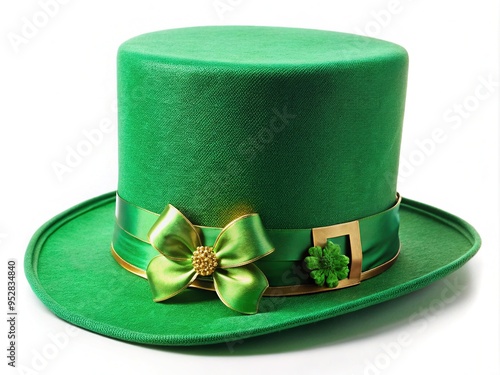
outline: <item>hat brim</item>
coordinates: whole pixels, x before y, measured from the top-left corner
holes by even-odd
[[[110,251],[110,243],[114,225],[115,193],[109,193],[82,203],[58,215],[41,227],[32,238],[25,255],[25,274],[35,293],[48,308],[61,318],[73,324],[97,333],[126,341],[158,345],[196,345],[221,343],[265,334],[330,318],[398,297],[419,289],[451,273],[467,262],[479,250],[480,238],[474,228],[460,218],[430,206],[403,198],[400,211],[401,220],[400,235],[402,246],[400,256],[394,265],[382,274],[353,287],[330,292],[290,297],[263,297],[258,315],[244,315],[234,312],[221,303],[215,293],[203,290],[189,289],[172,299],[161,303],[153,302],[147,281],[123,269],[113,258]]]

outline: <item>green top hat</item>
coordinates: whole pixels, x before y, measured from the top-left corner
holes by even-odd
[[[408,293],[452,272],[472,257],[479,247],[479,236],[469,224],[443,211],[398,196],[396,182],[404,107],[408,59],[406,51],[395,44],[359,36],[325,31],[283,28],[230,26],[175,29],[142,35],[123,43],[118,54],[119,143],[119,181],[116,202],[114,193],[85,202],[51,220],[35,234],[26,255],[26,273],[35,292],[56,314],[77,325],[123,340],[166,345],[187,345],[218,342],[262,334],[342,314]],[[99,310],[84,301],[105,291],[106,297]],[[112,237],[112,258],[107,248]]]

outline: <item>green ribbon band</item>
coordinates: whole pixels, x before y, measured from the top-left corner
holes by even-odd
[[[308,293],[325,290],[316,288],[302,264],[309,248],[313,245],[312,229],[265,229],[270,242],[274,245],[275,251],[253,263],[265,274],[271,287],[265,295],[272,291],[274,295],[279,295],[282,290],[285,295]],[[148,266],[152,259],[158,256],[158,252],[150,243],[148,239],[148,233],[158,219],[160,215],[137,206],[126,201],[117,195],[116,222],[112,246],[116,258],[131,271],[145,278]],[[362,251],[362,280],[378,273],[373,271],[392,263],[399,252],[400,244],[398,233],[399,227],[399,198],[393,206],[380,213],[358,220]],[[194,226],[204,241],[203,246],[213,246],[222,229],[212,227]],[[342,253],[349,256],[350,246],[348,235],[328,239],[341,247]],[[210,282],[204,283],[200,279],[199,287],[212,288]],[[287,287],[293,289],[285,291]]]

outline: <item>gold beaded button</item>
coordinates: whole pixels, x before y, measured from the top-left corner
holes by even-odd
[[[213,247],[203,246],[198,246],[192,257],[192,264],[194,269],[199,275],[204,276],[208,276],[213,274],[218,264],[217,260],[216,255],[213,251]]]

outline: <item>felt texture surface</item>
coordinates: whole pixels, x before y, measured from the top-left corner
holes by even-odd
[[[408,59],[406,51],[398,45],[367,37],[326,31],[269,27],[227,26],[176,29],[141,35],[122,44],[118,52],[119,158],[119,194],[127,201],[154,212],[161,212],[169,202],[199,225],[221,227],[240,215],[257,211],[268,228],[310,228],[354,220],[386,210],[395,202],[397,175],[406,86]]]
[[[162,303],[153,303],[147,281],[121,268],[111,256],[109,246],[114,224],[115,192],[82,203],[57,216],[43,226],[33,237],[25,256],[25,273],[34,291],[44,304],[58,316],[76,325],[101,334],[127,341],[160,345],[191,345],[224,342],[254,336],[330,318],[394,298],[421,288],[459,268],[477,252],[480,244],[479,236],[471,226],[459,218],[432,207],[406,199],[402,201],[400,235],[402,243],[402,252],[396,263],[387,271],[354,287],[325,293],[292,297],[263,297],[258,314],[250,316],[237,313],[224,306],[213,292],[190,289],[170,300]]]

